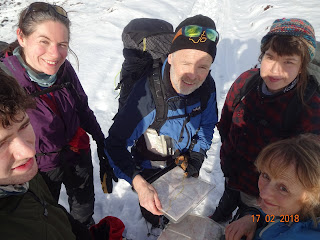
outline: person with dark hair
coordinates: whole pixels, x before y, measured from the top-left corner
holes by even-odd
[[[320,96],[316,77],[308,73],[307,66],[315,55],[316,43],[314,30],[311,24],[306,20],[293,18],[282,18],[274,21],[269,31],[261,40],[261,53],[260,57],[261,67],[247,71],[240,75],[233,84],[227,94],[220,121],[217,125],[221,138],[222,143],[220,151],[221,167],[225,177],[225,190],[215,211],[211,218],[218,222],[224,222],[231,219],[233,211],[238,207],[254,206],[259,195],[258,182],[259,174],[254,164],[256,158],[263,147],[275,141],[295,136],[304,133],[320,134]]]
[[[66,11],[62,7],[42,2],[33,2],[20,13],[17,32],[17,42],[10,45],[8,49],[13,49],[13,52],[6,51],[6,57],[2,59],[2,68],[15,77],[26,92],[34,96],[36,101],[36,108],[28,113],[36,135],[36,157],[40,172],[48,186],[54,198],[58,202],[62,183],[65,185],[71,214],[74,218],[89,226],[93,224],[94,202],[93,167],[90,146],[90,140],[87,132],[91,134],[98,146],[98,153],[101,164],[101,171],[106,171],[107,163],[103,149],[104,136],[93,112],[88,105],[88,99],[72,66],[66,58],[68,54],[70,35],[70,20]],[[18,43],[18,47],[12,47]]]
[[[272,143],[264,148],[259,154],[255,164],[260,174],[258,184],[260,195],[258,202],[259,208],[252,208],[242,209],[239,219],[233,222],[226,227],[226,240],[236,240],[245,235],[247,240],[256,239],[272,239],[276,240],[285,239],[298,239],[311,240],[320,238],[320,198],[319,194],[320,188],[320,139],[318,135],[308,133],[299,135],[295,137],[282,140]]]
[[[36,106],[36,101],[29,95],[25,91],[14,78],[0,70],[0,227],[0,233],[1,239],[25,239],[70,240],[74,239],[83,240],[97,240],[114,239],[121,240],[124,226],[121,220],[110,216],[101,219],[99,223],[91,226],[89,231],[87,226],[74,219],[53,197],[42,177],[38,172],[38,167],[35,155],[36,136],[30,121],[29,114]]]
[[[210,148],[216,122],[218,117],[217,112],[215,83],[210,73],[210,68],[215,58],[219,36],[214,22],[211,18],[201,15],[196,15],[181,22],[176,29],[168,57],[162,65],[161,86],[163,86],[164,100],[168,110],[165,115],[166,119],[160,129],[156,130],[152,125],[158,120],[156,115],[157,109],[150,88],[148,77],[144,77],[136,83],[124,106],[119,110],[109,131],[109,137],[105,140],[106,146],[105,151],[117,177],[124,179],[132,185],[138,196],[143,216],[156,227],[159,222],[161,213],[161,203],[155,189],[147,180],[154,177],[163,168],[170,166],[175,157],[180,156],[188,163],[184,173],[189,177],[197,177],[206,155],[206,151]],[[207,97],[206,106],[202,105],[202,97]]]
[[[0,160],[0,215],[1,227],[0,234],[3,239],[18,239],[22,236],[27,239],[44,239],[46,235],[51,239],[76,239],[73,233],[67,217],[64,212],[53,199],[46,185],[38,173],[38,167],[35,158],[35,136],[28,114],[26,113],[27,109],[35,107],[35,102],[32,97],[26,94],[17,81],[0,70]],[[43,231],[44,228],[51,229],[54,233],[55,229],[59,229],[59,238]],[[16,225],[19,220],[19,226]]]
[[[35,108],[35,103],[34,99],[25,92],[19,85],[16,80],[6,74],[4,71],[0,70],[0,101],[1,105],[0,110],[0,114],[1,124],[3,128],[8,128],[11,124],[11,122],[20,123],[25,116],[16,118],[19,112],[24,112],[30,108]]]

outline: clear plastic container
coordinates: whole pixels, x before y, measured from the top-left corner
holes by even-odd
[[[211,190],[215,188],[215,185],[209,183],[199,178],[194,178],[192,177],[188,178],[184,177],[184,171],[179,167],[175,167],[175,168],[163,175],[154,182],[152,184],[157,191],[162,207],[162,211],[165,216],[173,223],[177,223],[183,219],[189,213],[200,203]]]
[[[159,240],[187,240],[191,239],[195,240],[219,240],[224,239],[224,227],[207,217],[205,217],[191,214],[187,216],[182,220],[178,223],[169,223],[167,226],[162,232],[158,239]]]

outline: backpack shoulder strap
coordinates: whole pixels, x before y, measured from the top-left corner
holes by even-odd
[[[246,96],[259,82],[258,80],[260,76],[260,71],[258,71],[250,77],[246,79],[244,84],[243,86],[240,90],[240,92],[235,98],[232,105],[232,110],[234,110],[238,105]]]
[[[155,120],[150,127],[154,129],[159,133],[160,128],[162,127],[165,122],[167,118],[168,106],[167,106],[165,97],[164,92],[164,87],[162,81],[161,67],[161,63],[160,60],[156,60],[158,61],[154,61],[152,73],[148,76],[148,80],[150,85],[150,90],[154,99],[155,103],[156,111],[156,115]]]
[[[320,81],[320,42],[318,41],[317,40],[316,45],[317,45],[315,55],[313,59],[308,65],[308,71],[310,75],[314,75],[315,78],[319,81]]]
[[[301,101],[297,93],[293,96],[293,97],[288,104],[284,114],[284,120],[283,118],[282,128],[284,132],[284,135],[290,131],[294,126],[296,122],[298,117],[301,113],[303,106]],[[317,91],[320,92],[320,84],[316,78],[314,76],[310,75],[310,79],[308,81],[307,87],[306,87],[303,98],[304,98],[304,102],[307,103]]]
[[[2,70],[8,75],[12,77],[13,77],[13,75],[9,69],[7,67],[1,60],[0,62],[0,69]]]
[[[42,95],[44,95],[51,92],[65,88],[69,88],[74,87],[69,85],[73,85],[70,82],[66,82],[58,85],[54,85],[51,87],[46,88],[42,90],[37,91],[29,94],[34,97],[38,97]]]
[[[313,75],[309,75],[309,78],[307,86],[304,93],[304,102],[308,102],[312,97],[316,91],[320,92],[320,79],[319,79]]]
[[[72,87],[75,92],[77,92],[76,91],[72,83],[70,82],[68,82],[64,79],[62,79],[62,83],[58,85],[54,85],[54,86],[30,93],[30,95],[34,97],[38,97],[42,95],[44,95],[48,93],[53,92],[57,90],[60,90],[64,88],[69,88],[71,92],[72,91]],[[1,60],[0,62],[0,69],[1,69],[10,76],[14,77],[14,76],[4,63]],[[78,94],[77,96],[79,98],[80,98]]]

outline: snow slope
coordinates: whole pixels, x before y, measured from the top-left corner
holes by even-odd
[[[220,113],[229,87],[239,74],[257,64],[257,60],[259,53],[260,40],[265,35],[273,21],[278,18],[298,17],[308,20],[316,30],[316,38],[320,39],[320,7],[317,0],[240,0],[136,0],[89,0],[56,0],[47,2],[57,4],[64,7],[68,12],[72,24],[71,31],[71,48],[77,54],[79,61],[78,76],[89,98],[89,104],[95,114],[106,136],[112,123],[112,119],[117,110],[117,98],[118,92],[114,90],[116,78],[123,60],[121,34],[124,27],[132,18],[145,17],[164,19],[172,23],[174,27],[187,17],[199,14],[207,15],[215,21],[220,37],[216,59],[212,67],[211,73],[216,82],[218,106]],[[131,186],[123,180],[115,184],[114,192],[109,195],[103,194],[100,185],[98,159],[95,149],[95,142],[92,141],[96,201],[94,219],[97,221],[105,216],[110,215],[120,218],[124,223],[126,227],[125,231],[127,239],[141,240],[146,239],[156,239],[157,231],[147,237],[149,226],[142,217],[139,208],[137,195],[131,190]],[[208,196],[193,212],[206,216],[211,215],[223,192],[224,180],[219,161],[220,138],[218,132],[215,132],[212,146],[200,172],[200,177],[216,185],[216,187]],[[10,42],[16,39],[15,34],[19,11],[34,1],[28,0],[23,1],[15,0],[0,0],[0,40]],[[60,203],[67,207],[66,193],[62,193]],[[77,70],[76,60],[70,55],[69,59]]]

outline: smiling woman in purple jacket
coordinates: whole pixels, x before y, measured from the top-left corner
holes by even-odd
[[[103,149],[103,142],[104,136],[94,114],[88,105],[88,99],[72,66],[66,59],[69,50],[70,28],[70,21],[66,12],[62,7],[41,2],[31,4],[21,12],[17,32],[17,41],[10,45],[12,52],[7,51],[6,56],[3,60],[4,68],[12,74],[30,95],[35,96],[37,107],[28,113],[36,135],[36,142],[37,160],[40,172],[47,184],[54,198],[58,201],[62,182],[64,184],[69,198],[70,212],[73,217],[88,226],[95,222],[92,218],[94,207],[93,169],[88,132],[97,143],[99,149]]]

